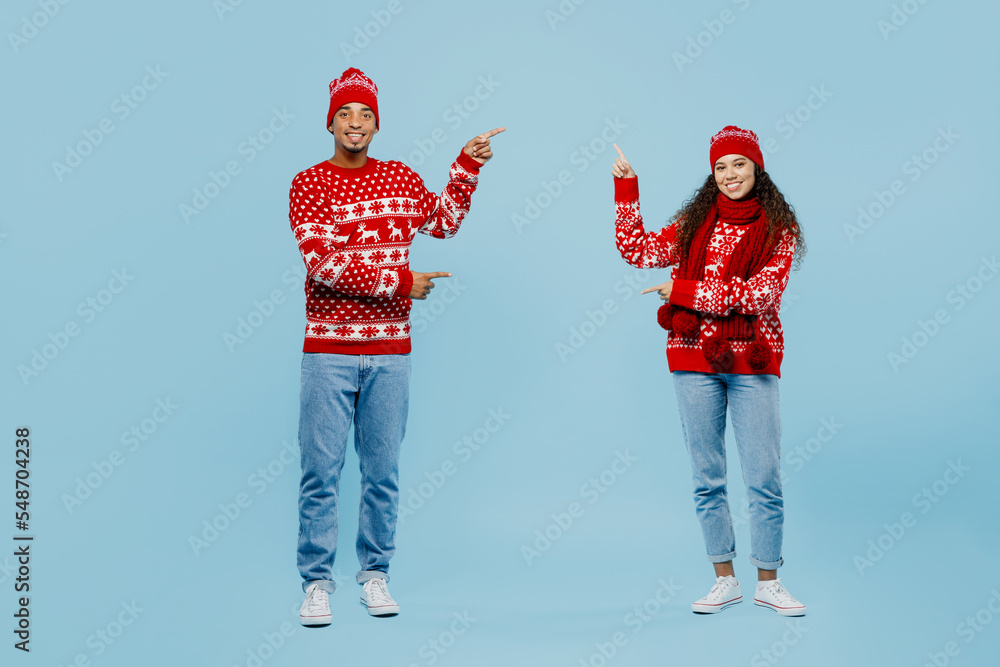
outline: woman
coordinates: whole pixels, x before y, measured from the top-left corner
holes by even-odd
[[[658,312],[659,325],[668,330],[667,357],[676,392],[684,438],[692,463],[696,512],[703,531],[709,561],[714,565],[716,580],[709,593],[691,605],[695,613],[715,613],[742,601],[740,585],[734,574],[735,541],[726,490],[725,425],[728,406],[749,499],[752,564],[759,568],[754,603],[787,616],[805,615],[806,607],[787,592],[776,573],[781,564],[783,505],[780,476],[780,429],[778,383],[784,340],[779,320],[780,300],[794,259],[797,265],[805,251],[802,234],[793,211],[766,172],[757,136],[752,132],[729,125],[710,139],[711,175],[661,231],[645,232],[640,216],[637,177],[620,149],[614,164],[617,247],[628,264],[642,268],[672,267],[670,281],[642,292],[657,292],[665,303]]]

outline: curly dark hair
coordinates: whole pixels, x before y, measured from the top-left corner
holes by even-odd
[[[800,267],[807,250],[801,226],[797,220],[794,210],[771,179],[768,173],[755,164],[755,184],[748,196],[756,196],[764,210],[768,221],[768,243],[786,230],[792,230],[796,239],[796,246],[793,262],[795,270]],[[677,222],[676,240],[681,258],[686,256],[696,229],[703,223],[711,207],[720,192],[715,180],[714,174],[710,174],[700,188],[694,193],[670,219],[670,223]]]

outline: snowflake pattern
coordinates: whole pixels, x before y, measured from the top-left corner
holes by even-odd
[[[682,295],[685,283],[693,285],[689,304],[683,295],[676,300],[702,313],[699,339],[693,343],[670,334],[667,345],[672,370],[693,370],[712,372],[710,368],[697,367],[701,360],[700,344],[718,334],[717,319],[733,312],[758,316],[758,339],[768,344],[774,354],[783,354],[783,333],[778,315],[795,248],[795,235],[787,231],[779,241],[770,260],[758,273],[747,280],[737,279],[726,281],[720,279],[727,261],[746,232],[746,226],[728,224],[721,219],[716,224],[706,252],[705,276],[703,280],[675,283],[675,293]],[[659,231],[646,232],[639,209],[638,193],[634,186],[616,180],[616,221],[615,240],[620,253],[629,264],[638,268],[671,268],[670,280],[678,280],[677,254],[675,245],[676,223]],[[734,354],[743,354],[749,342],[733,341]]]
[[[359,353],[376,345],[381,353],[388,349],[408,350],[411,330],[408,318],[412,302],[401,287],[409,284],[408,249],[415,231],[444,239],[457,233],[477,184],[478,165],[463,155],[451,167],[448,184],[440,196],[428,191],[419,176],[400,162],[369,159],[373,166],[357,176],[324,162],[299,173],[292,182],[289,204],[289,220],[308,272],[305,287],[307,317],[305,351]],[[361,244],[351,238],[361,224],[367,230],[377,230],[377,241]]]

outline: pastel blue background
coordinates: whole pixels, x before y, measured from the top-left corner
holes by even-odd
[[[178,665],[302,665],[314,660],[350,665],[603,665],[599,645],[626,637],[607,665],[893,665],[998,664],[1000,621],[986,607],[1000,587],[996,447],[998,282],[990,266],[1000,246],[996,212],[996,2],[585,2],[581,4],[545,2],[400,2],[401,13],[385,14],[388,2],[243,2],[221,14],[210,0],[147,4],[118,1],[64,4],[26,43],[1,47],[5,98],[0,262],[4,291],[1,489],[0,536],[11,545],[14,427],[32,428],[32,653],[13,650],[13,547],[0,549],[3,664]],[[401,464],[404,503],[450,459],[457,468],[400,527],[391,588],[404,611],[395,619],[371,619],[356,602],[354,544],[358,479],[353,451],[345,469],[338,591],[330,628],[305,630],[296,623],[301,594],[294,560],[298,466],[279,462],[284,442],[295,452],[303,311],[299,256],[287,223],[287,189],[295,173],[333,154],[324,126],[328,81],[358,65],[379,84],[381,127],[371,155],[408,161],[437,192],[462,145],[477,133],[505,124],[461,232],[447,243],[420,236],[412,248],[414,270],[454,272],[453,287],[416,306],[410,421]],[[647,226],[659,227],[707,174],[709,136],[736,122],[777,143],[766,165],[803,222],[810,252],[785,293],[786,354],[781,382],[787,505],[784,582],[810,609],[796,625],[747,603],[712,618],[688,610],[712,582],[691,500],[690,479],[654,299],[634,289],[664,282],[666,270],[636,275],[614,248],[609,120],[638,174]],[[59,178],[52,167],[106,119],[115,127],[75,169]],[[522,553],[574,501],[585,512],[529,564]],[[80,505],[67,508],[64,498],[117,449],[123,461]],[[189,541],[241,494],[250,504],[197,554]],[[180,211],[231,160],[241,170],[187,222]],[[223,337],[277,290],[269,317],[232,351]],[[80,329],[35,377],[18,373],[71,321]],[[121,434],[153,417],[158,398],[178,407],[132,452]],[[610,467],[618,451],[638,459],[596,498],[581,487]],[[42,10],[37,1],[11,0],[1,14],[5,35]],[[903,190],[861,234],[845,231],[896,181]],[[123,268],[132,279],[90,322],[85,307]],[[611,312],[573,354],[557,351],[609,299]],[[142,83],[148,67],[166,74],[123,119],[119,99]],[[465,459],[454,443],[479,436],[492,408],[510,417]],[[243,142],[267,128],[276,110],[293,116],[253,158]],[[655,596],[662,580],[681,589],[639,625],[630,614]],[[96,637],[114,626],[124,603],[143,610],[110,645]],[[737,574],[750,584],[747,526],[738,524]],[[737,515],[745,498],[734,448],[730,449],[731,492]],[[914,14],[887,36],[878,27],[904,5]],[[701,34],[702,52],[680,68],[673,58]],[[511,216],[529,214],[526,198],[541,205],[532,223],[517,229]],[[455,613],[476,619],[461,636],[450,635]],[[936,160],[918,173],[907,162],[926,150]],[[555,198],[541,196],[563,170],[566,184]],[[968,468],[952,485],[942,481],[951,463]],[[344,55],[365,25],[375,37]],[[934,337],[914,335],[941,311]],[[888,531],[907,511],[913,519],[901,534]],[[437,127],[448,136],[440,146],[425,143]],[[979,612],[981,631],[962,624]]]

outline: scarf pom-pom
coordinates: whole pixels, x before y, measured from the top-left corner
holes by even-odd
[[[689,310],[678,310],[673,314],[672,323],[674,333],[684,338],[691,339],[697,339],[700,327],[699,319],[694,313]]]
[[[706,360],[714,367],[726,367],[730,365],[732,360],[732,348],[728,341],[720,338],[711,338],[704,346],[703,353]]]
[[[672,330],[672,320],[675,310],[671,304],[664,304],[657,310],[657,320],[659,325],[664,329],[668,331]]]
[[[746,358],[749,365],[752,369],[759,372],[766,368],[771,361],[772,357],[772,353],[769,347],[763,343],[758,341],[751,344],[747,349]]]

